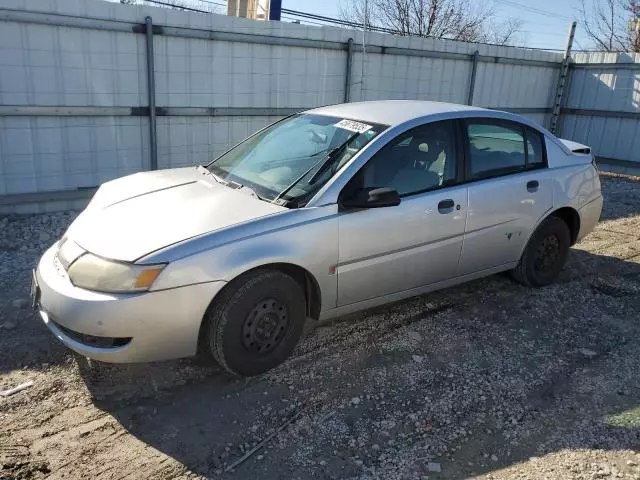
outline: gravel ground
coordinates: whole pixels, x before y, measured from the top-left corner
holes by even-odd
[[[640,178],[603,177],[605,200],[604,217],[594,233],[573,248],[567,265],[556,285],[530,290],[499,275],[337,320],[309,326],[308,333],[291,360],[263,377],[232,381],[214,370],[187,360],[135,366],[114,366],[78,359],[56,341],[26,306],[31,267],[47,245],[60,236],[76,213],[0,218],[0,390],[32,379],[34,386],[0,401],[0,478],[143,478],[147,479],[192,478],[358,478],[367,479],[550,478],[640,478],[640,191]],[[256,446],[264,445],[241,464],[232,465]]]

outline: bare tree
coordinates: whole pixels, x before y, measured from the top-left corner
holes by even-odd
[[[515,42],[522,27],[522,20],[509,19],[501,23],[496,22],[494,9],[486,2],[476,2],[472,0],[368,0],[367,24],[393,30],[401,35],[410,35],[440,38],[447,38],[468,41],[479,41],[497,43],[503,45]],[[364,10],[365,0],[343,0],[339,7],[341,18],[363,24],[365,19]]]
[[[584,29],[597,48],[607,51],[623,51],[640,52],[640,4],[635,0],[581,0],[580,12]]]
[[[338,14],[341,19],[349,21],[368,25],[369,26],[381,26],[376,24],[377,19],[373,19],[371,5],[365,10],[365,0],[341,0],[338,6]]]
[[[478,40],[479,41],[501,45],[521,45],[525,44],[525,41],[522,30],[524,23],[523,19],[513,18],[508,18],[501,22],[489,21],[485,30]]]

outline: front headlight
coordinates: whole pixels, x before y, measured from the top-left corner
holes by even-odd
[[[167,264],[139,265],[111,261],[86,253],[73,262],[67,271],[71,281],[75,286],[92,290],[107,292],[135,292],[148,290]]]
[[[67,238],[63,237],[60,242],[56,255],[58,259],[63,266],[65,270],[68,270],[70,265],[85,252],[79,245],[72,241]]]

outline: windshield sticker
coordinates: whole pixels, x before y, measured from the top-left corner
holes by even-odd
[[[354,132],[363,133],[372,128],[372,126],[356,121],[345,119],[335,124],[336,127],[348,130]]]

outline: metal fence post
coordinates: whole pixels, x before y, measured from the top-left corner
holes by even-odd
[[[550,125],[550,131],[555,134],[557,130],[561,107],[565,92],[565,87],[569,66],[571,60],[570,56],[576,28],[576,23],[574,20],[570,27],[567,43],[560,69],[560,73],[555,97]]]
[[[473,61],[472,68],[470,80],[467,103],[469,105],[473,105],[473,100],[475,85],[477,71],[479,56],[479,52],[477,49],[474,53],[472,63]]]
[[[353,38],[349,38],[347,44],[347,57],[345,79],[344,103],[348,103],[350,100],[351,80],[351,76],[353,53],[353,46],[354,42]]]
[[[153,37],[153,24],[151,15],[145,18],[146,36],[146,49],[147,71],[147,84],[149,112],[150,142],[150,170],[157,170],[158,166],[157,157],[157,138],[156,117],[155,94],[155,77],[154,60]]]

